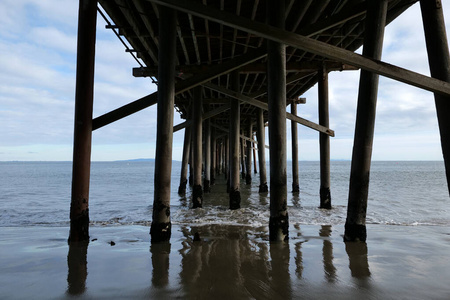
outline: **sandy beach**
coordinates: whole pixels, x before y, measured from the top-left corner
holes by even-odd
[[[342,241],[343,228],[337,226],[301,225],[291,226],[291,237],[289,243],[269,244],[267,229],[237,226],[211,225],[199,227],[174,226],[170,244],[149,245],[148,226],[91,226],[91,242],[86,246],[67,246],[68,227],[3,227],[0,233],[0,299],[63,299],[76,297],[81,299],[362,299],[450,299],[450,228],[435,226],[404,226],[368,225],[369,242],[347,244]],[[193,242],[194,232],[200,233],[201,242]]]

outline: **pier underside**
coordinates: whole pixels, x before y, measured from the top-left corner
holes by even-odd
[[[445,103],[449,103],[450,87],[448,74],[429,77],[382,62],[381,53],[376,51],[382,45],[384,28],[418,0],[384,0],[376,5],[367,0],[316,1],[282,0],[278,1],[258,0],[98,0],[80,0],[80,19],[95,10],[106,20],[108,29],[113,31],[124,43],[126,49],[137,61],[132,73],[136,77],[146,77],[158,85],[158,91],[98,117],[89,119],[88,131],[96,130],[153,105],[158,105],[158,128],[156,150],[158,173],[155,177],[155,187],[153,220],[151,233],[153,241],[170,240],[170,195],[172,136],[175,131],[186,129],[183,158],[183,167],[179,193],[185,193],[187,181],[187,163],[191,162],[193,181],[192,207],[201,207],[203,192],[214,192],[214,176],[221,172],[227,177],[230,194],[230,209],[238,209],[241,198],[239,190],[240,172],[251,178],[252,148],[258,148],[259,172],[261,193],[270,192],[270,240],[284,240],[288,238],[288,214],[286,204],[286,193],[290,190],[286,177],[286,118],[296,127],[300,124],[320,133],[321,177],[319,206],[327,210],[332,207],[332,188],[330,184],[330,139],[335,133],[329,126],[328,99],[328,72],[362,70],[358,110],[367,112],[357,116],[357,125],[367,121],[369,129],[356,130],[353,154],[352,177],[354,184],[350,186],[346,240],[365,240],[365,218],[373,133],[370,128],[375,120],[378,76],[382,75],[435,93],[444,155],[447,165],[450,152],[450,140],[446,138],[450,133],[450,113]],[[298,116],[296,105],[304,102],[303,93],[319,83],[319,124]],[[83,201],[84,213],[88,211],[88,196],[82,183],[89,182],[89,170],[78,177],[73,189],[84,189],[83,197],[72,196],[72,207],[79,207],[78,202]],[[79,139],[89,140],[79,147],[74,147],[74,165],[84,170],[90,161],[90,155],[78,156],[90,146],[90,133]],[[438,31],[444,24],[443,19],[430,25],[427,39],[437,39],[447,47],[445,32]],[[439,1],[423,1],[435,3],[422,9],[425,27],[431,23],[425,16],[442,13]],[[264,147],[270,147],[270,179],[266,178]],[[185,121],[179,124],[173,124],[173,111],[178,112]],[[76,235],[76,229],[71,229],[72,240],[88,236],[87,232]],[[299,192],[299,182],[292,182],[293,192]],[[296,133],[294,134],[292,151],[297,151]],[[86,64],[86,58],[78,58],[78,66]],[[449,62],[445,61],[430,61],[430,66]],[[354,52],[363,45],[363,56]],[[429,45],[428,52],[432,53],[437,46]],[[73,225],[79,224],[74,212]],[[87,95],[87,101],[92,104],[92,95]],[[264,136],[267,125],[269,134],[268,139]],[[291,113],[287,112],[287,105],[292,105]],[[89,52],[93,61],[95,51]],[[85,38],[80,30],[79,39]],[[75,145],[78,140],[76,126]]]

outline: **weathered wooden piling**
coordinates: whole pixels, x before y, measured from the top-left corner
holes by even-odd
[[[194,170],[193,166],[194,154],[192,136],[192,127],[191,130],[191,134],[190,145],[189,162],[189,181],[188,179],[189,186],[191,186],[192,187],[194,183]]]
[[[206,194],[207,193],[211,192],[211,186],[210,188],[211,180],[211,130],[210,119],[205,120],[205,149],[204,153],[205,159],[204,178],[203,185],[203,190]]]
[[[240,151],[241,169],[242,179],[244,179],[245,181],[246,176],[246,172],[245,155],[245,142],[243,138],[240,138]],[[244,135],[243,131],[239,134]]]
[[[192,198],[193,208],[201,208],[203,204],[202,174],[202,96],[202,88],[203,87],[199,86],[194,89],[193,97],[194,96],[193,102],[192,121],[192,126],[193,152],[193,187]]]
[[[367,236],[365,224],[369,186],[369,180],[374,130],[379,75],[365,70],[361,70],[355,132],[351,168],[349,194],[347,215],[344,239],[346,241],[365,241]],[[381,0],[379,1],[369,1],[366,22],[363,51],[363,56],[381,60],[383,39],[386,20],[387,6],[388,0]]]
[[[247,185],[251,184],[252,180],[252,141],[251,143],[252,135],[252,121],[251,116],[247,118],[249,125],[248,123],[248,127],[247,131],[249,140],[246,141],[246,172],[245,181]]]
[[[287,240],[289,236],[288,228],[289,224],[287,206],[287,182],[286,165],[287,163],[286,150],[286,54],[285,45],[277,42],[269,41],[267,43],[268,58],[267,65],[268,97],[269,141],[270,145],[270,206],[269,239],[272,241],[278,241]],[[279,1],[267,1],[267,12],[268,24],[280,28],[284,28],[285,16],[285,0]]]
[[[187,183],[188,183],[188,177],[187,179],[189,164],[189,159],[191,140],[191,127],[187,126],[185,129],[183,148],[182,158],[182,162],[180,178],[180,183],[178,191],[179,196],[180,195],[185,195]]]
[[[96,35],[97,1],[93,0],[79,0],[77,60],[75,103],[74,140],[73,152],[72,183],[70,215],[70,231],[68,239],[69,243],[78,242],[89,241],[89,192],[92,136],[92,118],[94,86],[95,48]]]
[[[298,193],[300,192],[299,183],[299,170],[298,147],[298,133],[297,122],[293,121],[291,121],[291,131],[292,153],[292,192],[294,193]],[[292,100],[291,107],[291,114],[295,115],[296,117],[297,113],[297,102],[294,100]]]
[[[257,144],[253,143],[253,148],[252,146],[253,154],[254,174],[257,174],[258,173],[257,168],[257,160],[256,149],[256,145]],[[254,139],[254,136],[252,136],[252,139]]]
[[[320,155],[320,208],[331,209],[330,175],[330,136],[319,131]],[[328,82],[328,72],[324,64],[318,71],[318,100],[319,120],[319,124],[325,127],[329,128],[329,105]]]
[[[240,126],[240,106],[239,101],[235,100],[231,100],[230,119],[229,142],[229,201],[229,208],[233,210],[240,208],[241,197],[240,192],[240,175],[239,168]],[[231,82],[233,90],[239,90],[239,73],[236,71],[232,73]]]
[[[172,158],[173,126],[175,89],[176,19],[176,15],[175,11],[169,8],[161,6],[159,8],[160,17],[159,20],[159,52],[158,59],[159,63],[158,74],[157,131],[155,161],[154,191],[153,210],[153,214],[150,234],[152,243],[156,242],[169,241],[171,234],[170,201]]]
[[[450,60],[448,43],[444,20],[442,4],[440,0],[432,1],[427,1],[421,0],[420,3],[424,28],[428,58],[431,76],[446,82],[450,82]],[[450,97],[435,93],[434,95],[441,141],[441,145],[445,166],[448,189],[450,195]]]
[[[217,140],[215,137],[215,130],[216,129],[212,128],[211,137],[211,150],[210,148],[211,154],[211,162],[210,175],[211,177],[210,182],[211,186],[214,185],[215,185],[216,165],[216,160],[217,144]]]
[[[267,177],[266,167],[265,154],[265,129],[263,111],[260,107],[257,110],[257,134],[258,148],[259,174],[260,178],[259,193],[264,193],[268,192]]]

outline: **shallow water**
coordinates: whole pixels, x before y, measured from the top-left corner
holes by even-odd
[[[450,214],[443,162],[373,162],[372,166],[367,219],[367,224],[424,225],[450,225]],[[0,162],[0,226],[68,226],[69,220],[71,177],[71,162]],[[105,225],[149,225],[151,220],[153,193],[154,163],[146,161],[140,162],[94,162],[92,166],[90,200],[90,219],[92,224]],[[259,179],[258,174],[253,174],[252,185],[241,184],[242,209],[237,211],[229,211],[224,175],[216,175],[216,185],[212,186],[212,193],[204,195],[204,209],[190,210],[191,203],[189,186],[185,197],[180,197],[177,193],[179,182],[180,162],[174,162],[173,168],[171,205],[172,223],[181,225],[226,224],[260,226],[268,224],[270,194],[262,195],[258,193]],[[350,169],[350,161],[331,161],[331,193],[333,209],[329,211],[319,209],[319,163],[300,161],[300,195],[288,194],[288,206],[291,224],[341,225],[345,223]],[[291,173],[288,167],[288,191],[291,186]]]
[[[369,225],[368,232],[371,237],[367,243],[343,243],[342,230],[333,226],[307,225],[297,225],[291,228],[291,240],[287,243],[269,243],[266,228],[220,225],[198,226],[174,226],[171,244],[150,244],[147,226],[95,226],[91,228],[91,243],[82,247],[68,246],[66,242],[68,227],[4,227],[0,232],[0,299],[62,299],[77,296],[81,299],[448,299],[450,295],[448,280],[450,276],[450,228],[437,226],[413,226]],[[199,231],[202,241],[194,243],[192,235]]]

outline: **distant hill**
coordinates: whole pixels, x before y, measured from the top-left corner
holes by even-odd
[[[148,161],[153,162],[156,160],[152,158],[137,158],[139,159],[135,159],[121,160],[116,161],[119,162],[143,162]]]

